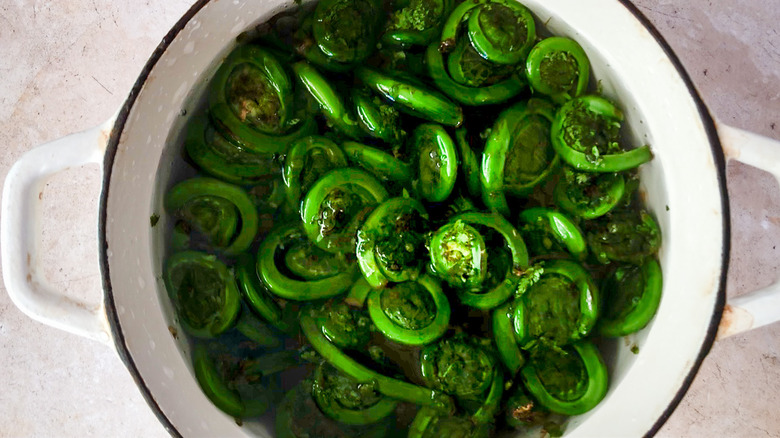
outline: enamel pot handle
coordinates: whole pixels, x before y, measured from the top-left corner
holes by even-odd
[[[776,279],[774,283],[764,288],[743,294],[733,298],[729,298],[724,310],[717,337],[719,339],[766,325],[780,320],[780,279]],[[718,132],[727,160],[735,160],[753,166],[770,173],[780,182],[780,142],[776,140],[722,124],[717,125]]]
[[[104,154],[109,135],[114,122],[114,116],[101,125],[39,146],[25,153],[11,168],[4,183],[0,221],[0,234],[3,277],[9,295],[15,305],[24,313],[33,319],[48,325],[107,344],[112,342],[103,302],[95,303],[76,300],[64,294],[61,289],[45,278],[40,256],[42,232],[41,219],[44,213],[40,196],[47,181],[52,176],[73,167],[95,163],[102,167]]]

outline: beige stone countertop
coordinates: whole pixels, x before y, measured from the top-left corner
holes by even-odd
[[[25,152],[39,144],[97,125],[108,118],[122,103],[149,55],[172,25],[189,7],[193,0],[0,0],[0,174],[4,179],[11,165]],[[117,354],[105,346],[34,322],[14,307],[4,289],[0,296],[0,437],[164,436],[166,432],[149,409]],[[683,63],[714,116],[726,123],[780,140],[780,0],[634,0],[635,5],[653,22]],[[779,437],[780,427],[780,323],[717,342],[678,408],[657,436],[664,437]],[[69,293],[100,299],[100,278],[96,263],[97,203],[100,185],[97,167],[72,170],[51,180],[42,198],[48,211],[44,225],[45,274]],[[727,289],[729,297],[766,285],[777,278],[780,256],[780,190],[772,177],[748,166],[733,163],[727,166],[732,213],[732,255]]]

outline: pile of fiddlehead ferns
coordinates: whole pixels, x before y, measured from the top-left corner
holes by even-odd
[[[662,279],[657,257],[661,237],[658,225],[638,199],[637,167],[653,158],[648,146],[628,147],[620,133],[623,116],[616,104],[590,89],[589,57],[576,41],[560,36],[541,38],[532,11],[514,0],[396,0],[324,0],[276,16],[241,42],[223,61],[210,83],[207,108],[190,119],[184,147],[189,161],[206,175],[178,182],[164,195],[172,239],[163,277],[180,326],[191,336],[195,375],[212,403],[236,419],[255,419],[272,409],[278,437],[338,436],[487,437],[501,429],[543,429],[552,435],[561,433],[566,416],[581,414],[595,407],[608,391],[608,371],[592,338],[623,336],[646,327],[659,305]]]

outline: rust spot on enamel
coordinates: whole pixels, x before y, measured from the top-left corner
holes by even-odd
[[[748,330],[753,327],[754,319],[751,313],[741,308],[726,304],[723,311],[722,317],[720,322],[716,339],[722,339],[741,332]]]
[[[113,130],[113,128],[110,128],[106,129],[102,129],[99,134],[98,141],[98,145],[101,151],[105,152],[108,143]]]
[[[718,131],[718,134],[723,151],[727,161],[734,160],[739,160],[741,153],[741,149],[736,145],[740,144],[739,137],[734,131],[735,130],[726,125],[716,123],[716,127]]]
[[[740,149],[736,147],[731,146],[728,142],[721,142],[724,154],[728,160],[738,160],[740,156]]]

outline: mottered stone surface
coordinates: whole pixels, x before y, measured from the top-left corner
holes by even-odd
[[[192,0],[59,0],[0,0],[0,175],[3,179],[16,158],[36,145],[97,125],[109,117],[121,104],[151,52],[178,18],[190,7]],[[15,309],[2,285],[0,310],[0,437],[33,436],[166,436],[166,432],[154,417],[118,356],[105,346],[34,322]],[[681,60],[714,116],[724,122],[780,140],[780,0],[749,1],[733,0],[633,0],[634,4],[653,22]],[[780,437],[780,323],[716,342],[689,391],[657,436],[666,437]],[[96,261],[96,217],[100,178],[97,166],[88,166],[53,177],[41,196],[46,213],[43,240],[45,272],[49,279],[73,296],[99,300],[100,279]],[[767,285],[778,277],[780,234],[780,189],[771,175],[734,162],[727,167],[732,211],[732,254],[728,284],[729,297]]]

